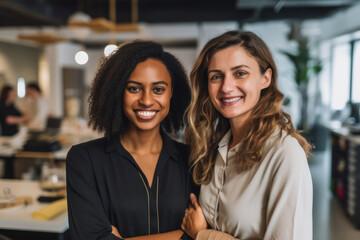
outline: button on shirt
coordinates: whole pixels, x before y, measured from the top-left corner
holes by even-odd
[[[253,165],[250,169],[239,174],[236,169],[236,156],[239,152],[239,144],[229,150],[228,148],[232,131],[228,131],[219,144],[217,157],[212,178],[209,184],[201,186],[200,203],[206,218],[212,228],[229,234],[240,239],[284,239],[288,240],[295,239],[303,240],[312,239],[312,181],[305,153],[296,139],[282,132],[282,137],[279,136],[280,130],[276,130],[266,141],[263,148],[263,158],[260,162]]]

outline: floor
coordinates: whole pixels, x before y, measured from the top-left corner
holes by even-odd
[[[314,198],[313,207],[313,240],[360,240],[360,229],[356,229],[352,223],[345,214],[345,212],[333,196],[329,187],[331,162],[331,154],[329,148],[325,151],[313,153],[315,154],[310,159],[309,163],[313,181]]]

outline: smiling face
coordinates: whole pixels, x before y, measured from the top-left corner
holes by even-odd
[[[268,87],[271,82],[271,69],[267,69],[264,74],[261,73],[258,62],[242,47],[238,46],[231,46],[215,53],[211,59],[208,68],[208,92],[213,105],[218,110],[221,115],[230,120],[230,122],[244,122],[248,120],[252,110],[259,100],[260,96],[261,90]]]
[[[168,115],[170,107],[170,102],[172,95],[171,77],[165,65],[161,61],[149,58],[145,61],[138,64],[130,76],[126,84],[124,95],[123,107],[125,116],[129,121],[129,128],[135,127],[136,129],[145,131],[150,130],[159,130],[160,124],[165,118]]]

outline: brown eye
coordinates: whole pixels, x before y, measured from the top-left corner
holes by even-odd
[[[158,88],[154,88],[154,90],[153,90],[155,94],[162,94],[165,90],[165,89],[161,87],[156,87]]]
[[[127,86],[127,90],[130,92],[135,93],[141,91],[141,89],[137,87],[133,86],[129,86],[128,88]]]

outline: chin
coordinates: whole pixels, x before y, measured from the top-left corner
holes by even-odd
[[[225,118],[229,119],[237,117],[242,114],[231,112],[220,112],[221,115]]]

